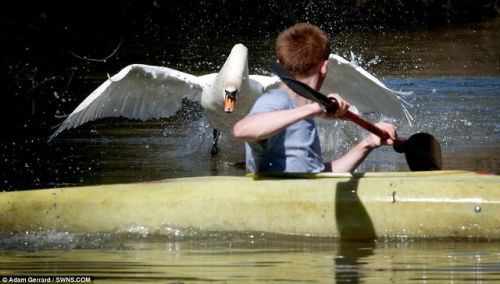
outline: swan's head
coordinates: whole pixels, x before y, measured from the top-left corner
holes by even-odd
[[[236,87],[232,86],[227,86],[224,90],[224,111],[227,113],[231,113],[233,112],[235,108],[235,104],[237,99],[238,90]]]
[[[224,98],[224,111],[227,113],[231,113],[235,111],[236,101],[240,91],[248,84],[248,65],[247,61],[248,51],[244,45],[240,44],[236,44],[233,48],[220,73],[223,82]]]

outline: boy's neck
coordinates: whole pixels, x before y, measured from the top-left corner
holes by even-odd
[[[321,87],[319,76],[315,75],[310,76],[305,78],[298,78],[298,80],[306,84],[315,90],[319,91],[319,90]]]
[[[281,85],[281,89],[285,90],[288,94],[290,98],[294,101],[296,106],[302,106],[306,104],[311,102],[310,100],[299,95],[287,86],[286,84],[282,83]]]

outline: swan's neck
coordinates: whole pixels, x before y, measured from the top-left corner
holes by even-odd
[[[248,81],[248,59],[247,61],[248,52],[247,48],[241,44],[236,44],[233,48],[225,63],[219,73],[220,78],[223,80],[223,89],[230,88],[240,90],[242,86],[243,82]]]
[[[227,92],[235,92],[237,99],[234,103],[237,110],[240,99],[244,96],[240,96],[241,93],[245,93],[249,86],[249,79],[247,57],[248,52],[246,47],[241,44],[237,44],[232,49],[226,61],[218,74],[216,75],[214,83],[211,87],[204,89],[204,93],[201,100],[202,105],[208,113],[217,113],[225,111],[225,97]]]

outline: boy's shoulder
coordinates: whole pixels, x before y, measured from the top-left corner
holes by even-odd
[[[279,102],[286,103],[290,101],[290,98],[285,90],[278,88],[270,90],[259,97],[258,100]]]
[[[293,103],[285,90],[281,89],[272,89],[259,97],[256,102],[252,111],[252,113],[267,111],[273,111],[285,109],[289,109],[294,107]]]

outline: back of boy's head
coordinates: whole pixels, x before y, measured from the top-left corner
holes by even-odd
[[[276,41],[276,53],[279,63],[293,75],[300,77],[309,77],[315,70],[315,68],[320,61],[327,60],[331,50],[330,47],[330,40],[328,35],[318,27],[314,25],[306,23],[298,23],[280,33]]]

